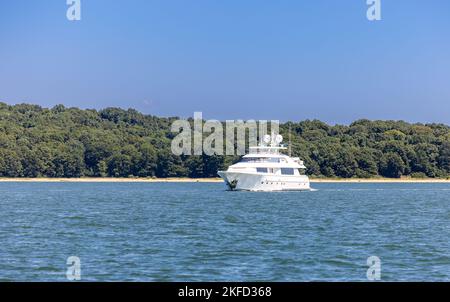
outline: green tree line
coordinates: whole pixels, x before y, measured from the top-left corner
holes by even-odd
[[[58,105],[50,109],[30,104],[8,105],[0,102],[0,177],[215,177],[217,172],[240,159],[235,156],[174,156],[171,151],[171,140],[177,133],[171,133],[171,124],[177,118],[164,118],[142,114],[132,109],[107,108],[103,110],[84,110]],[[288,122],[280,125],[280,131],[287,139],[290,131],[292,155],[304,159],[309,175],[320,177],[373,177],[380,176],[396,178],[403,176],[422,177],[450,177],[450,127],[443,124],[412,124],[401,121],[379,121],[359,120],[349,125],[329,125],[316,119],[297,122]]]

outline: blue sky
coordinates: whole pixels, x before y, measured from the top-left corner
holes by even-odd
[[[279,0],[82,0],[82,21],[70,22],[66,19],[66,0],[0,0],[0,101],[11,103],[29,102],[47,106],[62,104],[84,108],[102,108],[112,106],[137,109],[145,113],[163,116],[192,116],[194,111],[202,111],[205,118],[228,119],[261,119],[298,120],[318,118],[330,123],[348,123],[359,118],[380,119],[401,119],[413,122],[441,122],[450,124],[450,0],[382,0],[382,21],[369,22],[366,17],[366,0]]]

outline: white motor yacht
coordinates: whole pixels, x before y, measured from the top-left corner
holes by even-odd
[[[250,152],[242,158],[239,162],[229,167],[227,171],[219,171],[218,175],[223,178],[229,190],[260,191],[308,190],[310,190],[310,182],[308,177],[304,172],[306,168],[303,162],[297,157],[291,157],[280,152],[287,149],[286,147],[280,145],[283,139],[281,135],[266,135],[263,142],[258,146],[249,148]]]

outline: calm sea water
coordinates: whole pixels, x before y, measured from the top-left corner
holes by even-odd
[[[367,258],[374,255],[381,259],[381,280],[450,280],[450,184],[314,184],[315,192],[252,193],[248,192],[225,192],[223,184],[148,183],[0,183],[0,280],[35,281],[66,281],[67,257],[78,256],[81,261],[81,280],[115,281],[298,281],[325,280],[366,280]]]

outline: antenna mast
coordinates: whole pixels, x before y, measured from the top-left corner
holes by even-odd
[[[289,146],[288,152],[290,158],[291,156],[291,125],[289,122],[289,144],[288,148]]]

